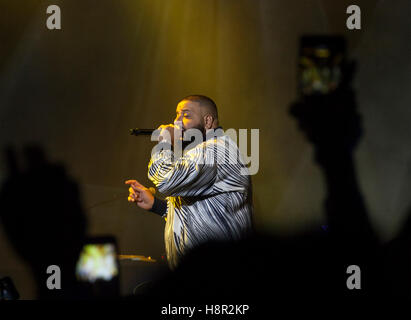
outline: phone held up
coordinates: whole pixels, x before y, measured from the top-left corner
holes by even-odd
[[[88,238],[85,242],[76,265],[76,277],[85,292],[95,298],[114,297],[118,297],[119,293],[119,265],[117,257],[118,249],[117,244],[114,237],[105,236],[105,237]]]
[[[346,61],[346,43],[344,37],[340,36],[305,35],[300,38],[298,62],[298,74],[297,78],[298,90],[298,96],[303,97],[311,97],[329,95],[340,87],[344,79],[344,68]]]

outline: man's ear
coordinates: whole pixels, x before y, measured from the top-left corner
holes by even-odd
[[[212,115],[208,114],[204,116],[204,119],[205,129],[207,129],[207,130],[212,128],[214,119]]]

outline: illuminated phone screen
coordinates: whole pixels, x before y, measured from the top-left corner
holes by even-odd
[[[300,41],[300,49],[298,65],[299,81],[299,92],[304,95],[323,95],[328,94],[336,90],[340,85],[342,80],[343,74],[342,66],[345,59],[345,43],[343,37],[323,36],[305,36]]]
[[[118,275],[119,271],[116,256],[116,248],[114,244],[110,243],[106,243],[104,244],[88,244],[84,245],[76,266],[76,276],[78,280],[94,283],[98,280],[109,281]]]

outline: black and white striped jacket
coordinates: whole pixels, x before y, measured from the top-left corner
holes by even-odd
[[[236,143],[227,135],[215,135],[202,143],[183,153],[182,157],[175,159],[172,150],[163,150],[153,153],[148,166],[148,177],[162,194],[166,196],[167,202],[167,207],[165,233],[165,245],[168,263],[173,268],[178,264],[179,258],[190,249],[205,242],[215,240],[238,240],[250,232],[252,224],[252,205],[251,180]]]

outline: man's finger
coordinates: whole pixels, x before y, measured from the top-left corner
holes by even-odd
[[[146,187],[141,184],[136,180],[135,179],[135,183],[131,186],[135,186],[140,188],[141,189],[146,189],[144,188]]]
[[[147,189],[143,187],[144,188],[141,188],[137,186],[132,185],[131,187],[134,193],[138,193],[138,194],[143,192]]]
[[[136,180],[128,180],[124,183],[127,184],[128,184],[132,186],[136,186],[141,188],[144,189],[145,187]]]
[[[132,185],[129,189],[129,193],[132,194],[138,194],[142,192],[143,191],[145,190],[143,189],[141,189],[137,187],[133,186]]]

